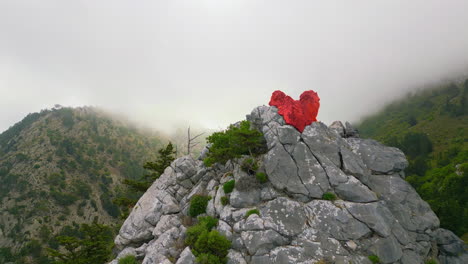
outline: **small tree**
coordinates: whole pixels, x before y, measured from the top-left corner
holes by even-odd
[[[207,156],[204,160],[205,166],[210,166],[217,162],[224,163],[231,159],[240,157],[243,155],[256,155],[264,153],[267,151],[265,141],[263,135],[260,131],[250,128],[250,122],[245,120],[238,125],[239,126],[231,125],[226,131],[213,133],[212,135],[207,138],[208,143],[212,143]]]
[[[153,162],[146,162],[143,167],[151,172],[143,176],[139,180],[128,179],[124,179],[123,183],[129,187],[129,189],[126,194],[120,196],[113,200],[113,203],[120,206],[120,208],[123,212],[122,217],[126,217],[129,213],[129,209],[134,206],[141,195],[150,187],[152,183],[162,175],[164,171],[175,159],[176,152],[172,143],[170,141],[165,148],[158,150],[159,155],[157,159]]]
[[[158,151],[159,155],[157,159],[153,162],[146,162],[143,167],[151,172],[145,175],[138,180],[126,179],[122,182],[131,188],[135,191],[140,192],[144,192],[150,187],[153,182],[161,176],[166,168],[174,161],[175,157],[175,151],[174,147],[170,141],[166,147]]]
[[[55,264],[77,264],[100,263],[104,263],[109,260],[112,252],[113,242],[113,235],[110,227],[93,222],[91,225],[83,224],[80,228],[80,236],[60,236],[56,237],[62,250],[57,250],[50,248],[47,249]]]

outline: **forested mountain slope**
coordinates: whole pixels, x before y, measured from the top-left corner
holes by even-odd
[[[20,263],[47,263],[44,247],[57,248],[58,244],[55,238],[58,235],[75,235],[81,223],[90,223],[96,220],[100,223],[113,226],[118,225],[120,212],[118,206],[112,203],[113,199],[126,190],[121,181],[125,178],[132,179],[140,178],[145,172],[143,168],[144,163],[155,158],[157,151],[163,144],[159,136],[141,131],[122,121],[118,121],[102,111],[93,107],[71,108],[60,107],[31,114],[0,135],[0,262],[15,258]]]
[[[442,227],[452,230],[458,235],[466,238],[468,230],[468,97],[468,80],[458,84],[450,84],[421,91],[389,105],[380,112],[363,120],[359,125],[361,136],[365,138],[370,137],[392,146],[402,149],[410,162],[410,166],[406,169],[407,179],[424,199],[429,203],[440,219]]]

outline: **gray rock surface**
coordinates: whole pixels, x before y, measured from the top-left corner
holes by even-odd
[[[347,122],[345,122],[345,133],[344,133],[346,138],[357,138],[359,137],[359,133],[357,129],[352,126],[351,123]]]
[[[260,195],[261,193],[257,190],[239,191],[236,189],[231,193],[230,198],[230,204],[234,207],[238,208],[242,208],[251,206],[255,205],[259,203],[261,199]]]
[[[177,264],[194,264],[195,262],[195,257],[192,253],[189,247],[186,247],[182,252],[179,257],[176,263]]]
[[[370,249],[373,254],[379,257],[380,261],[385,264],[386,263],[394,263],[401,259],[403,254],[401,246],[395,238],[391,236],[384,238],[377,238],[374,242]]]
[[[378,200],[377,195],[353,176],[349,176],[347,181],[339,184],[335,187],[335,191],[339,197],[345,200],[353,202],[359,202],[364,203],[376,201]]]
[[[378,142],[370,139],[351,138],[347,140],[352,148],[353,152],[357,153],[362,159],[365,165],[371,170],[373,174],[391,174],[401,171],[409,165],[404,154],[402,151],[396,148],[390,147],[385,146]]]
[[[231,249],[230,251],[229,249],[228,257],[227,255],[228,260],[227,264],[247,264],[247,263],[241,253]]]
[[[262,106],[255,108],[247,118],[254,128],[263,132],[269,152],[257,158],[260,166],[259,170],[267,174],[268,182],[261,185],[253,176],[239,169],[243,158],[206,168],[201,161],[187,156],[176,159],[140,199],[121,228],[115,242],[120,253],[112,264],[118,263],[118,258],[126,254],[133,254],[145,264],[166,263],[194,263],[195,257],[188,247],[184,246],[185,232],[192,221],[187,215],[190,199],[197,194],[211,195],[206,214],[220,219],[215,229],[233,243],[226,260],[228,264],[267,263],[285,264],[290,263],[311,264],[323,261],[327,263],[354,263],[371,264],[367,256],[375,253],[383,263],[416,264],[436,256],[441,263],[468,263],[466,245],[450,231],[439,228],[439,220],[429,206],[402,177],[404,169],[408,164],[402,152],[395,148],[387,147],[373,140],[360,139],[356,130],[348,123],[334,122],[329,128],[319,121],[307,126],[302,134],[285,123],[275,107]],[[221,185],[234,178],[237,183],[233,192],[225,194]],[[326,191],[337,195],[337,201],[324,200],[323,195]],[[253,214],[246,218],[246,213],[253,209],[259,209],[259,215]],[[221,199],[225,195],[230,203],[222,206]]]
[[[329,127],[330,130],[335,133],[340,137],[345,137],[345,128],[342,122],[340,121],[334,121]]]

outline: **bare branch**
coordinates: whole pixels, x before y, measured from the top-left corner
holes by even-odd
[[[201,133],[190,139],[193,140],[203,135],[204,134],[206,133],[205,132]]]
[[[190,155],[192,148],[198,145],[200,143],[198,142],[194,142],[194,140],[198,138],[204,134],[206,133],[204,132],[199,134],[193,137],[191,137],[190,132],[190,127],[189,125],[187,132],[187,154]]]

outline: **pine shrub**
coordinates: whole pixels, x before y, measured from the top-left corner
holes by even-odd
[[[226,257],[231,246],[231,242],[223,236],[216,230],[211,230],[210,232],[206,231],[201,234],[198,238],[193,248],[194,251],[199,255],[206,253],[215,256],[224,263]]]
[[[211,144],[207,157],[204,160],[204,164],[208,167],[216,163],[226,163],[229,159],[239,158],[243,155],[257,155],[266,153],[267,149],[263,135],[260,131],[250,128],[250,121],[243,121],[237,126],[231,125],[227,130],[220,132],[216,132],[207,138],[207,142]]]
[[[216,256],[211,254],[205,253],[201,254],[196,258],[196,263],[199,264],[223,264],[226,262],[224,262]]]
[[[198,215],[203,214],[206,212],[206,208],[208,204],[209,200],[211,200],[211,196],[201,195],[194,195],[190,202],[189,215],[193,217],[197,217]]]
[[[231,242],[223,236],[217,231],[213,229],[218,224],[218,219],[208,216],[206,217],[199,217],[199,223],[187,229],[185,243],[192,249],[192,253],[197,257],[195,262],[199,263],[216,264],[223,264],[227,262],[226,257],[231,246]]]
[[[198,218],[199,224],[200,225],[204,226],[209,231],[215,227],[217,226],[219,220],[210,216],[206,216],[204,217],[200,217]]]

